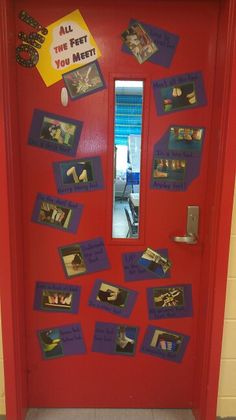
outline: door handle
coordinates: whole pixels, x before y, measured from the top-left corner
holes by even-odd
[[[198,238],[194,235],[192,235],[188,234],[190,235],[179,236],[175,236],[172,238],[174,242],[184,243],[189,244],[196,244],[198,242]]]
[[[189,245],[196,244],[198,241],[198,234],[199,214],[199,206],[188,206],[187,213],[187,233],[183,236],[173,236],[172,238],[173,242],[191,244]]]

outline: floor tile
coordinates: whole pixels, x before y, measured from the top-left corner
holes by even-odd
[[[123,201],[119,202],[116,201],[115,203],[113,215],[113,238],[126,238],[126,237],[128,230],[128,226],[125,214],[124,208],[128,206],[126,201],[122,202]]]
[[[96,420],[109,420],[107,419],[116,420],[153,420],[152,410],[146,409],[147,410],[139,409],[96,409]]]
[[[191,410],[183,410],[175,409],[171,410],[159,409],[30,409],[25,420],[194,420]]]
[[[194,417],[191,410],[171,409],[172,410],[162,409],[153,409],[153,420],[194,420]]]
[[[72,409],[33,409],[29,410],[26,420],[95,420],[96,416],[96,410],[94,409],[76,409],[70,408]]]

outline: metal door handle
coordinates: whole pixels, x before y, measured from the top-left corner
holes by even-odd
[[[171,238],[174,242],[190,244],[196,244],[198,241],[198,234],[199,214],[199,207],[197,206],[188,206],[187,215],[187,232],[185,235],[181,236],[175,236]]]
[[[173,241],[176,242],[190,244],[195,244],[198,242],[198,238],[195,235],[191,234],[193,235],[188,234],[190,235],[180,236],[175,236],[173,237]]]

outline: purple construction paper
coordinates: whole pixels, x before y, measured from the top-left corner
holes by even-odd
[[[144,29],[158,48],[158,51],[146,60],[156,64],[166,67],[170,67],[173,58],[175,53],[175,51],[179,41],[179,36],[160,28],[138,21],[134,19],[131,19],[128,26],[130,26],[136,22],[141,24]],[[132,55],[132,53],[128,47],[124,43],[122,46],[122,51]]]
[[[146,280],[158,278],[170,278],[170,269],[165,274],[161,267],[155,273],[147,270],[147,269],[142,267],[139,263],[140,257],[143,255],[144,251],[134,252],[126,253],[122,255],[123,269],[124,269],[125,281],[131,281]],[[164,257],[168,259],[168,249],[157,249],[156,252]]]
[[[173,285],[152,287],[147,289],[147,298],[149,318],[150,319],[175,318],[192,317],[193,313],[192,304],[192,288],[191,284],[183,285]],[[165,293],[166,289],[176,289],[180,288],[183,289],[183,296],[184,294],[183,304],[176,306],[172,306],[156,307],[154,300],[154,290],[158,288],[164,291],[162,292]]]
[[[185,191],[191,184],[193,180],[199,176],[200,170],[202,148],[198,151],[189,149],[189,151],[185,150],[169,150],[170,133],[171,125],[158,142],[154,145],[154,152],[152,170],[150,188],[155,189],[164,190],[176,192],[181,191]],[[166,178],[154,178],[153,175],[155,163],[155,159],[174,160],[185,160],[186,162],[185,172],[183,180],[172,180],[167,181]],[[202,143],[204,140],[205,134],[205,130],[203,127],[203,134]],[[186,126],[183,127],[191,128]]]
[[[48,360],[52,358],[81,354],[85,354],[86,350],[83,338],[83,336],[80,324],[72,324],[68,325],[57,327],[48,328],[37,332],[42,353],[44,359]],[[53,355],[49,355],[50,352],[45,352],[43,346],[42,341],[40,337],[40,333],[41,334],[50,331],[57,331],[60,339],[60,350],[57,354]]]
[[[117,324],[106,323],[100,322],[96,322],[95,326],[95,330],[92,349],[93,352],[99,352],[109,354],[114,354],[115,352],[115,348],[116,344],[115,343],[117,332]]]
[[[96,308],[105,310],[105,311],[124,317],[129,317],[132,311],[136,301],[138,293],[135,291],[116,284],[109,283],[106,281],[100,280],[96,280],[89,301],[89,305]],[[109,286],[119,288],[123,293],[127,293],[125,300],[124,305],[120,306],[116,304],[110,303],[107,301],[101,301],[96,299],[98,295],[99,290],[102,283],[104,283]]]
[[[34,305],[34,309],[37,310],[53,312],[78,313],[79,307],[79,303],[81,290],[80,286],[69,285],[52,283],[40,282],[36,282],[35,293]],[[67,308],[62,306],[43,306],[43,290],[48,290],[57,292],[66,293],[72,294],[71,308]]]
[[[168,330],[164,328],[156,326],[151,326],[149,325],[146,330],[142,345],[140,351],[147,354],[167,360],[179,363],[181,362],[184,356],[190,337],[181,333],[174,331]],[[178,348],[177,351],[173,352],[167,350],[163,350],[157,347],[151,345],[154,334],[156,330],[158,330],[166,334],[175,335],[181,338],[181,343]]]
[[[86,274],[105,270],[110,268],[110,264],[108,258],[104,242],[105,241],[101,238],[94,239],[78,243],[76,243],[65,246],[59,248],[59,253],[62,259],[62,253],[64,249],[69,249],[69,248],[73,249],[78,246],[80,248],[85,265],[86,271],[80,274],[68,275],[64,263],[63,264],[64,271],[67,278],[75,277],[82,274]]]
[[[70,156],[75,156],[80,138],[83,124],[83,122],[66,117],[50,113],[39,109],[35,109],[33,115],[30,129],[29,134],[28,144],[32,146],[38,147],[44,149],[54,152]],[[47,134],[46,138],[42,138],[42,129],[45,117],[49,119],[66,124],[71,124],[76,127],[75,131],[72,138],[72,144],[68,144],[68,145],[54,141],[50,139]]]
[[[92,351],[102,353],[114,355],[134,355],[135,353],[137,339],[139,328],[131,326],[127,326],[121,325],[126,328],[126,335],[134,341],[132,347],[133,347],[131,351],[126,351],[124,348],[124,351],[120,351],[117,349],[117,345],[116,341],[118,332],[120,325],[118,324],[100,322],[96,322],[93,343],[92,347]]]
[[[95,157],[83,158],[76,160],[67,161],[59,162],[54,162],[53,164],[54,170],[54,174],[58,193],[65,194],[77,192],[92,191],[102,189],[104,188],[103,181],[103,176],[101,162],[101,158],[98,156]],[[81,182],[77,183],[73,182],[72,176],[68,177],[68,181],[65,182],[66,175],[65,173],[67,169],[73,166],[79,170],[80,168],[80,162],[90,162],[91,167],[92,171],[92,180],[88,182]]]
[[[196,71],[197,72],[186,73],[173,76],[164,79],[154,80],[152,83],[153,87],[156,110],[158,115],[166,115],[173,112],[183,111],[182,110],[195,108],[203,106],[207,104],[207,101],[205,92],[203,79],[202,72]],[[175,87],[179,87],[179,86],[188,84],[193,83],[195,88],[196,96],[196,103],[186,105],[178,108],[174,108],[167,111],[164,110],[163,104],[163,100],[162,95],[163,89],[171,89]]]
[[[38,193],[36,199],[33,211],[32,217],[32,221],[48,227],[65,231],[72,233],[76,233],[80,220],[82,213],[83,205],[78,203],[73,202],[68,200],[64,200],[60,198],[56,197],[49,196],[42,193]],[[64,208],[71,210],[72,214],[71,214],[69,223],[68,227],[64,227],[58,223],[56,223],[55,218],[53,223],[45,221],[39,221],[40,209],[42,202],[46,202],[52,205]]]
[[[80,324],[74,324],[65,326],[59,328],[63,346],[64,355],[66,355],[81,354],[86,352],[82,331]]]
[[[101,271],[102,270],[110,268],[110,265],[108,259],[106,250],[103,239],[101,238],[97,238],[92,240],[86,241],[81,243],[81,248],[86,262],[86,266],[89,272]]]

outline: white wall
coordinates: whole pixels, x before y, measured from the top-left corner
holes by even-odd
[[[218,401],[217,415],[223,417],[232,416],[236,416],[236,187],[235,185],[234,203],[232,224],[231,231],[231,240],[229,261],[228,274],[227,292],[224,327],[224,334],[222,346],[220,381]]]
[[[5,403],[4,384],[4,374],[3,361],[2,347],[2,343],[1,324],[1,318],[0,320],[0,415],[3,414],[5,414]]]

